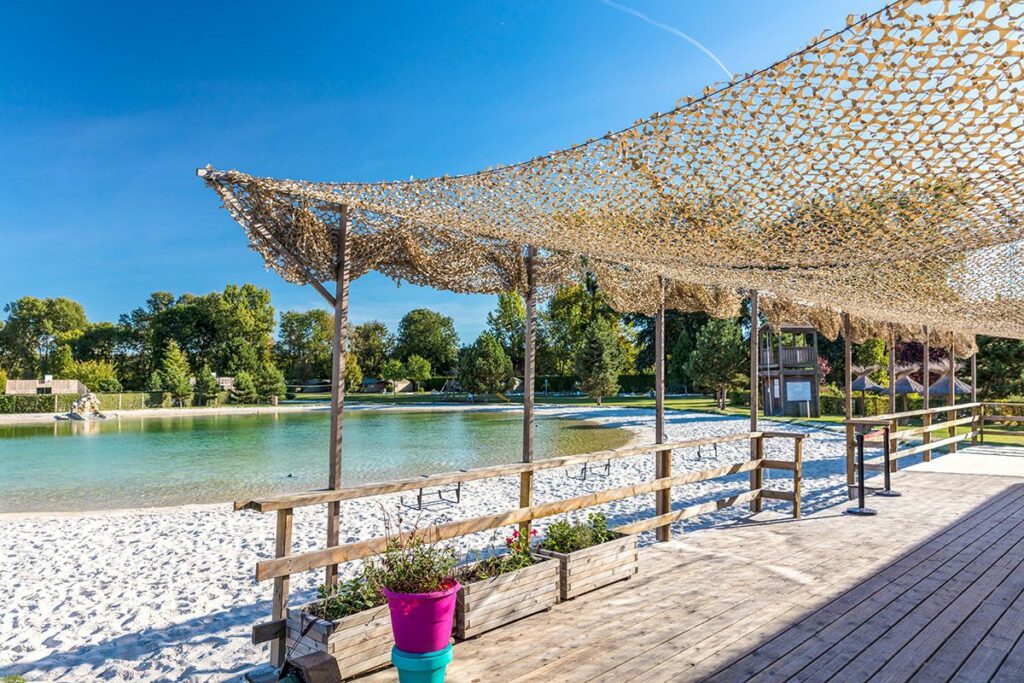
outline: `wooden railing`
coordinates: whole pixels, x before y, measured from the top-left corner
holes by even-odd
[[[816,362],[817,352],[815,348],[811,347],[783,347],[780,349],[774,348],[761,350],[761,362],[763,366],[770,366],[777,365],[780,358],[781,358],[783,365],[790,367],[803,366],[813,366]]]
[[[430,541],[442,541],[507,526],[528,523],[534,520],[651,493],[670,491],[675,487],[747,472],[751,473],[749,490],[739,494],[671,511],[617,527],[619,533],[636,533],[662,528],[666,539],[671,537],[671,524],[746,502],[755,513],[761,510],[763,499],[791,502],[793,518],[800,518],[803,433],[756,431],[701,439],[642,445],[515,464],[493,466],[344,488],[278,495],[236,502],[235,508],[277,513],[275,557],[256,563],[256,581],[274,580],[271,621],[253,627],[253,643],[272,641],[271,662],[278,665],[283,661],[290,575],[373,556],[385,550],[386,538],[378,537],[291,555],[293,508],[386,495],[428,487],[482,480],[676,450],[736,442],[750,442],[752,457],[745,461],[709,469],[662,477],[640,483],[609,488],[574,497],[432,526],[419,531]],[[766,468],[793,472],[793,491],[781,491],[764,488],[763,473]],[[794,445],[792,461],[765,458],[764,441],[777,438],[791,439]],[[520,485],[530,477],[519,477]]]
[[[1024,403],[1007,402],[1007,403],[986,402],[982,404],[981,419],[978,427],[979,431],[979,442],[984,443],[985,436],[1024,436],[1024,431],[986,429],[985,425],[1002,423],[1015,424],[1024,423],[1024,415],[1002,414],[1001,410],[1014,409],[1020,411],[1024,410]]]

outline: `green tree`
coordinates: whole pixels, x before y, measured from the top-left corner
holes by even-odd
[[[190,379],[190,373],[187,359],[174,340],[169,340],[162,355],[158,374],[161,390],[170,393],[172,398],[179,406],[184,404],[184,401],[192,396],[193,391]]]
[[[80,304],[67,298],[40,299],[33,297],[23,297],[6,305],[4,309],[7,314],[6,322],[0,330],[0,344],[6,366],[15,374],[22,376],[37,377],[48,373],[52,374],[51,355],[61,346],[69,343],[82,334],[87,324],[84,310]]]
[[[281,397],[285,396],[287,389],[284,376],[280,369],[271,362],[266,361],[259,365],[256,373],[253,377],[257,395],[262,401],[270,401],[273,396]]]
[[[400,360],[404,362],[412,355],[418,355],[427,360],[436,371],[442,374],[446,373],[456,366],[458,358],[458,338],[452,318],[428,309],[415,309],[405,315],[399,325],[395,355]]]
[[[104,361],[116,364],[118,356],[118,349],[122,341],[123,333],[119,327],[109,322],[101,322],[88,325],[80,336],[72,341],[71,346],[75,359],[84,361],[91,360]]]
[[[121,385],[117,378],[115,366],[111,362],[95,360],[77,361],[72,360],[62,374],[65,379],[76,379],[82,382],[90,391],[107,393],[118,392],[122,390]]]
[[[687,365],[687,373],[697,385],[714,390],[719,409],[725,409],[728,390],[731,382],[747,361],[746,350],[739,326],[735,321],[729,320],[711,319],[699,331]]]
[[[349,337],[349,349],[355,356],[362,371],[370,377],[379,377],[384,365],[393,354],[395,350],[395,340],[384,323],[374,320],[354,327]]]
[[[508,390],[513,386],[514,374],[511,360],[495,337],[490,332],[483,332],[463,355],[459,371],[459,382],[464,390],[476,394],[497,394]]]
[[[979,347],[977,361],[978,390],[986,398],[1003,398],[1013,395],[1024,395],[1024,341],[1012,339],[979,336],[977,340]]]
[[[202,405],[208,405],[210,400],[216,398],[220,388],[215,375],[206,363],[200,369],[196,376],[196,380],[194,390]]]
[[[516,371],[522,372],[524,364],[525,328],[526,307],[523,299],[517,292],[499,293],[496,309],[487,315],[488,330],[498,341],[511,360]]]
[[[159,291],[150,294],[144,307],[139,307],[126,314],[122,314],[117,325],[118,339],[115,362],[118,368],[119,376],[128,387],[137,389],[145,387],[150,390],[159,390],[152,388],[152,373],[156,370],[159,359],[159,347],[153,344],[153,320],[160,314],[174,305],[175,298],[171,292]]]
[[[617,381],[621,366],[618,347],[618,338],[609,322],[599,318],[592,321],[585,330],[580,348],[576,356],[576,372],[582,390],[600,406],[604,397],[615,395],[619,388]]]
[[[381,370],[381,379],[390,384],[397,393],[397,386],[393,383],[405,378],[405,368],[401,361],[395,359],[391,359],[384,364]]]
[[[329,377],[331,373],[331,361],[333,337],[333,319],[330,313],[321,309],[314,309],[307,311],[288,311],[281,314],[275,354],[279,365],[290,379],[312,379]]]
[[[8,378],[6,371],[0,368],[0,392],[6,392],[6,386]]]
[[[430,364],[426,359],[414,354],[405,362],[406,378],[414,382],[414,388],[418,391],[421,383],[431,377],[431,368]]]
[[[599,289],[595,278],[587,272],[583,283],[559,288],[549,300],[540,318],[539,328],[544,339],[546,357],[555,359],[557,374],[568,374],[576,366],[576,358],[590,322],[600,320],[610,328],[617,330],[620,323],[618,314],[611,308],[604,292]],[[538,368],[538,372],[543,373],[551,370]]]
[[[355,392],[360,390],[363,377],[359,362],[354,353],[346,353],[345,358],[344,377],[346,392]]]
[[[685,328],[681,328],[671,349],[668,365],[667,379],[673,386],[686,389],[692,386],[693,380],[688,371],[688,363],[694,347],[694,340],[689,330]]]
[[[247,371],[243,370],[236,375],[234,379],[234,387],[231,393],[232,402],[243,404],[253,404],[257,402],[258,396],[256,387],[253,376]]]
[[[49,373],[56,377],[73,379],[68,375],[74,362],[69,344],[61,344],[53,353],[49,363]]]
[[[882,386],[888,386],[888,367],[889,353],[885,341],[880,339],[868,339],[863,342],[854,346],[853,353],[854,364],[865,367],[878,366],[878,370],[871,374],[872,378]]]

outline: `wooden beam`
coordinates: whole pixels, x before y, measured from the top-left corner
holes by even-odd
[[[251,633],[251,641],[253,645],[257,645],[280,638],[286,638],[286,618],[253,625]]]
[[[292,539],[293,513],[292,509],[283,509],[278,511],[277,515],[275,549],[275,557],[281,559],[286,558],[291,553]],[[290,576],[285,575],[274,578],[274,584],[272,602],[272,621],[284,621],[287,616]],[[277,667],[283,666],[286,656],[286,640],[285,633],[281,632],[271,643],[271,664]]]
[[[697,505],[687,507],[651,518],[638,521],[615,528],[614,531],[625,534],[633,534],[669,526],[675,522],[681,521],[726,508],[731,506],[750,502],[765,492],[759,491],[751,491]]]
[[[653,453],[659,450],[673,450],[736,442],[760,436],[761,432],[750,433],[742,432],[733,434],[670,442],[663,444],[643,444],[576,455],[548,458],[528,463],[513,463],[376,483],[371,483],[334,490],[328,489],[276,495],[258,499],[234,502],[235,510],[249,509],[261,512],[270,512],[285,508],[301,507],[377,496],[414,490],[425,487],[432,487],[505,476],[515,476],[524,471],[538,471],[624,458]]]
[[[685,473],[671,477],[599,491],[572,498],[540,504],[525,508],[432,526],[421,531],[426,542],[436,542],[581,509],[651,493],[671,487],[704,481],[761,468],[759,461],[752,460],[702,471]],[[256,581],[262,581],[374,555],[384,550],[387,540],[385,536],[291,556],[257,562]]]
[[[955,343],[951,340],[949,348],[948,388],[947,404],[952,407],[956,402],[956,394],[955,389],[956,383],[955,360]],[[954,454],[957,450],[956,442],[950,442],[950,452]],[[955,427],[949,427],[949,437],[955,436]],[[951,416],[955,418],[955,413]]]
[[[895,326],[891,322],[889,326],[888,345],[889,349],[888,368],[888,379],[889,383],[888,392],[888,396],[889,410],[890,414],[896,413],[896,401],[895,384],[896,380],[895,373],[895,357],[896,345]]]
[[[655,318],[655,409],[656,413],[655,432],[655,441],[660,444],[666,442],[665,422],[665,283],[663,278],[659,276],[659,306]],[[656,478],[670,477],[672,470],[672,451],[663,451],[656,452],[655,461]],[[665,489],[655,493],[656,515],[663,515],[671,511],[672,489]],[[671,539],[671,523],[656,528],[656,541],[667,541]]]
[[[758,431],[759,385],[760,381],[759,372],[759,311],[758,290],[750,290],[750,301],[750,432]],[[763,481],[763,471],[760,467],[750,472],[750,491],[761,490]],[[756,460],[763,457],[763,441],[759,438],[751,440],[751,459]],[[750,502],[750,512],[757,513],[762,510],[762,501],[760,497],[755,497]],[[782,395],[780,386],[780,400]],[[781,365],[781,356],[778,361]]]
[[[930,328],[924,325],[924,332],[925,340],[923,343],[922,376],[924,388],[923,391],[923,409],[930,409],[930,386],[931,382],[930,375]]]
[[[532,463],[534,458],[535,428],[535,353],[536,335],[535,328],[536,306],[535,263],[538,255],[537,248],[529,245],[525,259],[525,265],[527,281],[527,291],[525,299],[523,398],[523,426],[522,463]],[[529,470],[520,473],[520,507],[527,508],[533,506],[533,472]],[[520,528],[520,533],[529,539],[530,529],[530,522],[524,522]]]
[[[852,344],[851,340],[852,326],[849,314],[844,312],[842,315],[844,348],[844,409],[846,422],[846,468],[848,493],[851,499],[856,485],[855,460],[855,427],[848,422],[853,418],[852,376]]]
[[[341,475],[343,444],[343,416],[345,392],[345,361],[348,303],[348,283],[350,271],[349,244],[348,206],[342,205],[340,211],[340,220],[336,240],[336,287],[332,352],[331,419],[329,449],[329,489],[336,491],[341,489]],[[329,547],[338,545],[340,536],[340,502],[334,500],[328,504],[327,543]],[[337,583],[337,565],[327,565],[325,572],[325,584],[330,585]]]
[[[905,418],[921,416],[927,414],[937,415],[970,408],[982,405],[981,403],[963,403],[955,406],[946,406],[934,407],[927,410],[921,409],[901,412],[893,414],[889,414],[866,417],[851,418],[846,422],[858,425],[870,426],[875,425],[882,425],[894,418]]]
[[[245,219],[246,213],[234,194],[225,188],[221,182],[221,173],[204,168],[200,168],[195,171],[199,177],[206,179],[208,183],[216,183],[220,189],[218,192],[229,211],[241,223],[245,223],[251,229],[257,231],[270,247],[285,260],[301,271],[306,275],[308,282],[324,299],[333,308],[336,304],[335,299],[317,279],[309,267],[284,246],[268,231],[260,224]]]

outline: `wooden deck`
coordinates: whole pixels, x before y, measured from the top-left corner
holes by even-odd
[[[448,678],[453,683],[476,681],[784,681],[1024,680],[1024,476],[1000,475],[905,470],[894,476],[893,485],[904,497],[869,500],[880,513],[874,518],[841,515],[846,505],[795,521],[769,521],[691,533],[681,539],[642,550],[638,577],[560,605],[549,611],[457,645]],[[388,669],[363,681],[395,681],[396,673]],[[1020,448],[1006,451],[1022,463]],[[972,449],[962,449],[958,459],[968,458]],[[999,455],[988,446],[985,455]]]

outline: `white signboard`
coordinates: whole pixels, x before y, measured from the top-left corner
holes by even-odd
[[[811,383],[808,381],[786,381],[786,388],[787,400],[797,402],[806,402],[811,401]]]
[[[772,380],[773,391],[773,395],[776,399],[780,398],[780,391],[779,382],[777,378]]]

